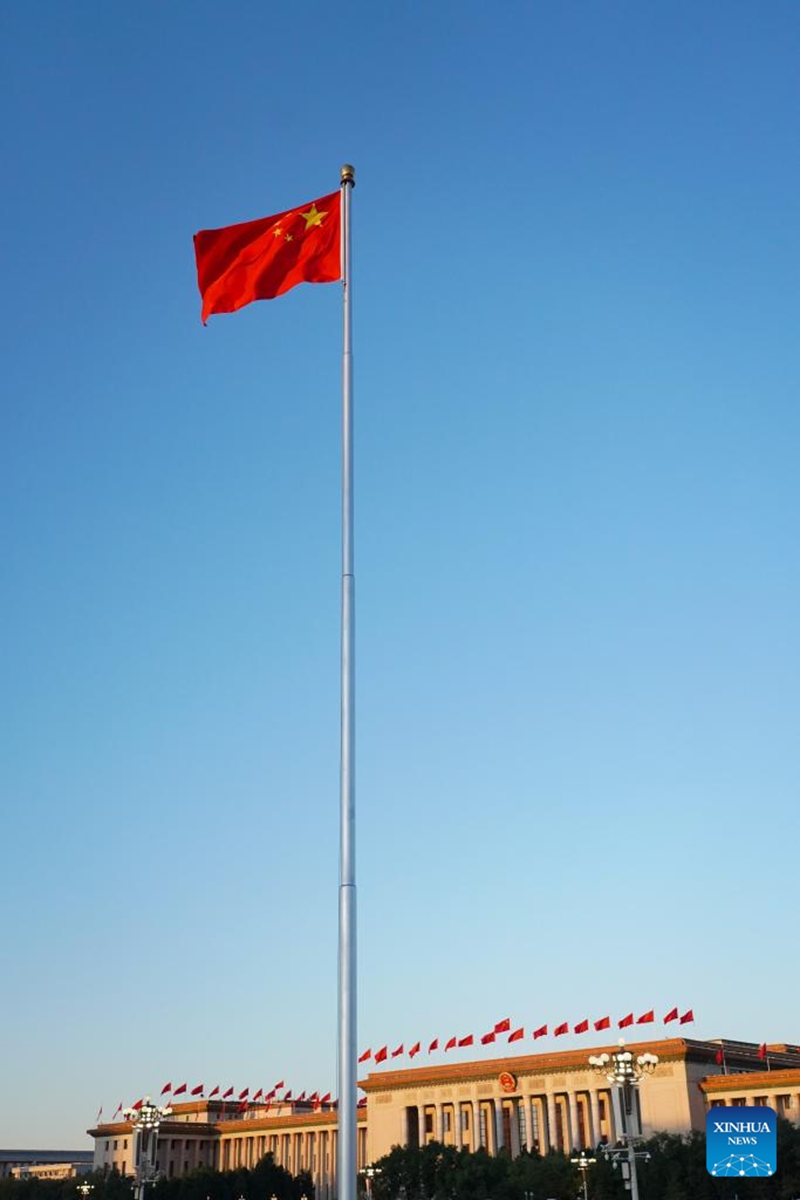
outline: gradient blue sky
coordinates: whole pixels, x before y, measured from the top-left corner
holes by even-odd
[[[506,1014],[525,1025],[692,1005],[695,1035],[796,1041],[800,589],[798,271],[800,8],[784,2],[346,4],[33,2],[0,14],[3,104],[3,595],[3,930],[1,1144],[80,1147],[97,1113],[172,1081],[335,1089],[338,734],[340,288],[308,286],[201,326],[191,240],[194,230],[265,216],[334,190],[342,161],[355,162],[360,1046],[481,1032]]]

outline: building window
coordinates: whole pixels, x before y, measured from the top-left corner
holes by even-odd
[[[110,1144],[110,1140],[106,1140],[105,1143],[105,1150],[108,1151],[109,1149]]]
[[[767,1106],[767,1098],[764,1096],[754,1097],[754,1105],[762,1107]]]
[[[712,1100],[710,1106],[711,1108],[722,1107],[726,1107],[726,1102],[723,1100]]]
[[[433,1134],[433,1114],[430,1112],[425,1112],[425,1130],[426,1134]]]
[[[449,1110],[445,1110],[443,1113],[443,1132],[447,1133],[451,1132],[451,1114]]]
[[[128,1139],[124,1139],[123,1145],[123,1149],[127,1150],[128,1146]]]
[[[114,1142],[114,1150],[117,1150],[118,1148],[118,1139],[115,1139]]]
[[[521,1102],[518,1106],[518,1127],[519,1139],[521,1147],[525,1148],[526,1144],[526,1105]]]

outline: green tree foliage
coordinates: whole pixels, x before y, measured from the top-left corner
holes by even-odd
[[[240,1200],[269,1200],[274,1195],[279,1200],[314,1200],[314,1186],[310,1175],[304,1173],[294,1176],[275,1163],[271,1155],[267,1155],[251,1170],[244,1169],[222,1172],[201,1168],[180,1178],[164,1179],[146,1189],[147,1200]],[[132,1178],[112,1171],[107,1174],[99,1172],[73,1179],[41,1181],[35,1178],[0,1180],[0,1200],[84,1200],[77,1190],[78,1184],[89,1183],[93,1188],[89,1200],[132,1200]]]

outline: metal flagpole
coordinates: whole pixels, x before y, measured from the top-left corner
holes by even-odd
[[[357,1200],[357,1141],[356,958],[355,806],[355,591],[353,534],[353,432],[350,202],[355,169],[347,163],[341,169],[341,232],[343,303],[342,428],[342,538],[340,839],[338,1006],[338,1131],[337,1182],[338,1200]]]

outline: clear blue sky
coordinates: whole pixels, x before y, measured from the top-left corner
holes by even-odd
[[[338,775],[340,288],[317,285],[200,325],[192,233],[281,211],[336,189],[341,162],[353,161],[356,320],[360,1046],[481,1032],[506,1014],[525,1025],[692,1005],[695,1035],[797,1041],[798,726],[800,719],[798,76],[800,9],[788,0],[653,3],[166,4],[6,4],[0,20],[3,89],[2,486],[3,500],[3,934],[1,1144],[80,1147],[95,1116],[165,1082],[334,1089]]]

